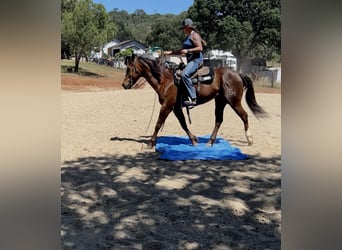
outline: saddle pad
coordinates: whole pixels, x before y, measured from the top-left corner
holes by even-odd
[[[161,136],[157,138],[156,150],[162,154],[158,158],[172,161],[181,160],[240,160],[249,159],[248,155],[242,153],[240,149],[236,147],[232,147],[228,142],[218,136],[216,140],[212,147],[208,147],[206,144],[210,138],[210,135],[198,137],[198,143],[196,146],[192,146],[190,141],[187,136]]]
[[[209,74],[213,75],[213,68],[211,68],[207,66],[203,66],[194,73],[191,78],[194,78],[198,76],[198,75],[201,76],[209,75]],[[177,69],[179,70],[176,70],[176,75],[181,78],[182,70]]]

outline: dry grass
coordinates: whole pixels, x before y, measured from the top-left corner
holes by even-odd
[[[82,62],[81,60],[79,67],[79,71],[78,73],[72,72],[68,72],[67,68],[74,67],[75,62],[72,60],[61,60],[61,72],[63,76],[63,74],[70,75],[77,75],[102,78],[107,78],[117,80],[119,77],[121,81],[123,79],[122,76],[124,74],[124,70],[114,68],[107,65],[101,65],[94,62]]]
[[[259,77],[259,78],[253,81],[254,86],[257,88],[273,88],[280,89],[281,87],[281,83],[279,82],[274,82],[273,84],[265,77]]]

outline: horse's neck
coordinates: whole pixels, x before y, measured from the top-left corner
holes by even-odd
[[[147,81],[153,89],[157,92],[158,92],[159,86],[160,84],[156,78],[150,73],[148,74],[147,74],[144,76]]]
[[[160,69],[161,73],[160,79],[157,78],[155,72],[152,72],[153,69],[149,68],[149,69],[145,71],[145,75],[144,76],[145,78],[153,89],[159,94],[161,84],[162,86],[163,84],[163,80],[165,76],[163,75],[166,73],[164,68]]]
[[[153,67],[152,69],[149,65],[148,69],[145,69],[144,74],[143,76],[154,90],[159,94],[161,88],[165,83],[166,85],[166,78],[165,74],[167,74],[166,69],[164,68],[160,68],[161,74],[160,79],[157,78],[155,72],[153,72]]]

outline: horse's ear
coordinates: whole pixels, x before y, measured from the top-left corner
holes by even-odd
[[[125,56],[124,60],[124,64],[127,66],[130,56]]]
[[[125,56],[125,58],[124,62],[126,66],[131,63],[133,62],[134,58],[134,54],[130,55]]]

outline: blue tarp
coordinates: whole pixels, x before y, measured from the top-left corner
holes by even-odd
[[[198,143],[196,146],[192,146],[190,141],[187,136],[161,136],[157,138],[156,150],[162,154],[158,158],[172,161],[179,160],[241,160],[248,159],[248,155],[242,153],[240,149],[236,147],[231,146],[228,142],[218,136],[212,148],[206,145],[210,137],[209,134],[205,136],[198,137]]]

